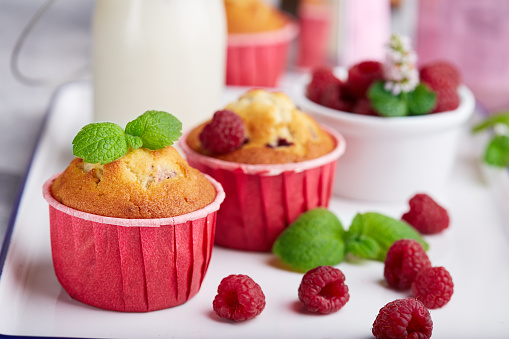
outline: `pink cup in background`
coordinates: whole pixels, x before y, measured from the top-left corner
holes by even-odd
[[[344,152],[346,146],[343,136],[337,132],[329,129],[324,129],[334,138],[336,146],[334,150],[324,156],[314,159],[296,163],[265,165],[251,165],[225,161],[199,154],[190,148],[186,143],[187,135],[182,136],[180,145],[190,165],[211,176],[221,183],[227,196],[217,215],[217,225],[215,243],[221,246],[240,250],[265,252],[271,250],[274,242],[282,231],[302,213],[316,207],[327,207],[332,194],[332,188],[334,184],[337,161]]]
[[[167,308],[183,304],[197,293],[206,274],[212,253],[217,211],[225,196],[223,189],[218,182],[207,176],[216,189],[216,198],[211,204],[199,210],[180,216],[156,219],[126,219],[101,216],[83,212],[67,207],[54,199],[50,191],[51,185],[58,174],[45,182],[42,195],[49,204],[51,245],[54,269],[59,282],[72,298],[89,305],[104,309],[128,312],[144,312]]]
[[[226,76],[226,84],[232,86],[252,86],[275,87],[277,84],[287,65],[289,49],[292,41],[296,36],[298,31],[297,25],[289,17],[287,25],[278,30],[268,32],[228,34]]]
[[[298,7],[299,31],[299,37],[297,55],[297,67],[310,68],[321,66],[325,64],[327,60],[328,44],[331,27],[332,17],[332,7],[326,4],[309,4],[303,3]]]

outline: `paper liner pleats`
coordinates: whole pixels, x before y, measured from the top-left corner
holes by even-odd
[[[297,25],[290,21],[285,27],[279,30],[271,32],[244,34],[229,34],[228,38],[226,72],[226,84],[232,86],[261,86],[272,87],[276,86],[287,65],[289,50],[292,40],[296,37],[298,30]]]
[[[215,243],[222,246],[239,250],[269,252],[274,242],[283,230],[303,212],[316,207],[327,207],[331,198],[336,172],[337,159],[345,152],[345,143],[343,138],[339,133],[327,130],[334,138],[336,142],[336,148],[330,153],[319,158],[298,163],[271,165],[248,165],[223,161],[199,154],[190,149],[185,142],[181,142],[181,147],[190,165],[211,176],[221,183],[226,193],[226,198],[217,215],[217,219]],[[181,140],[187,140],[185,135]]]
[[[61,204],[51,196],[50,189],[53,178],[44,183],[44,196],[50,205],[50,229],[52,256],[55,273],[60,283],[72,298],[92,306],[110,310],[130,312],[146,312],[176,306],[184,303],[198,293],[208,268],[211,257],[215,232],[216,214],[220,204],[224,198],[224,192],[218,183],[209,178],[214,185],[217,193],[215,201],[208,206],[198,211],[174,218],[152,219],[126,219],[103,217],[78,211]]]

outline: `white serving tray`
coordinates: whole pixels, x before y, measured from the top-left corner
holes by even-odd
[[[276,257],[269,253],[248,253],[215,247],[207,275],[199,293],[187,303],[174,308],[147,313],[126,313],[107,311],[88,306],[71,299],[58,283],[53,271],[50,249],[48,207],[42,196],[42,183],[52,175],[64,169],[72,159],[71,148],[72,137],[91,119],[91,88],[88,82],[78,82],[65,85],[55,94],[30,167],[16,213],[9,227],[2,253],[3,269],[0,279],[0,335],[20,336],[107,338],[370,338],[372,324],[380,308],[392,300],[410,295],[388,289],[383,282],[383,263],[367,261],[341,263],[337,267],[344,272],[350,291],[350,300],[341,311],[328,315],[315,315],[304,313],[298,301],[297,290],[303,274],[283,269]],[[430,244],[429,256],[433,265],[447,267],[456,285],[451,302],[441,309],[430,310],[434,325],[433,335],[437,338],[509,338],[509,212],[509,186],[505,172],[488,185],[482,178],[477,158],[468,152],[470,140],[466,140],[450,182],[435,198],[447,208],[451,217],[451,227],[441,235],[426,237]],[[243,323],[234,323],[218,318],[212,310],[212,303],[220,280],[228,274],[248,274],[261,286],[266,296],[266,308],[257,318]],[[397,218],[408,209],[405,203],[381,204],[347,200],[334,196],[330,206],[347,228],[356,212],[377,211]],[[235,90],[228,90],[225,99],[236,94]]]

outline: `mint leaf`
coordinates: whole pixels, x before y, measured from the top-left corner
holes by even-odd
[[[385,90],[383,81],[377,81],[372,84],[368,90],[368,97],[371,101],[373,109],[377,111],[380,115],[388,117],[393,117],[404,116],[408,115],[408,110],[406,101],[405,97],[401,94],[396,96],[389,91]]]
[[[357,214],[353,220],[351,225],[345,235],[346,247],[347,252],[351,253],[361,258],[384,261],[388,250],[394,241],[405,238],[409,239],[413,239],[419,242],[425,250],[428,250],[429,246],[422,237],[419,232],[406,223],[378,213],[372,212],[361,214]]]
[[[333,213],[326,209],[322,208],[315,208],[304,213],[280,234],[273,246],[272,250],[281,260],[297,270],[305,272],[318,266],[327,265],[335,266],[344,259],[345,253],[345,246],[343,238],[345,231],[340,221]]]
[[[498,135],[493,137],[486,148],[484,158],[486,163],[494,166],[501,167],[509,167],[509,136],[502,135]]]
[[[408,109],[411,115],[421,115],[426,114],[432,111],[436,104],[436,94],[432,91],[424,84],[420,83],[412,92],[408,93],[407,101],[408,103]]]
[[[133,150],[137,149],[143,146],[143,142],[141,138],[136,136],[131,136],[133,135],[126,134],[126,138],[128,142],[128,143]]]
[[[104,164],[116,160],[128,152],[128,143],[124,132],[122,128],[114,123],[103,122],[101,123],[92,123],[85,126],[78,133],[73,140],[73,154],[78,157],[89,163],[97,163]]]
[[[143,147],[154,150],[155,149],[161,149],[172,144],[181,136],[182,124],[179,120],[172,115],[168,113],[160,111],[148,111],[126,125],[126,133],[130,135],[140,137],[143,143]]]
[[[493,115],[486,119],[482,121],[473,127],[472,132],[475,133],[486,129],[491,128],[498,124],[503,124],[509,126],[509,112],[504,112],[497,114]]]

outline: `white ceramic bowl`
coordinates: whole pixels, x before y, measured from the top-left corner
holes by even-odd
[[[367,116],[331,109],[313,102],[306,98],[305,92],[311,76],[303,76],[294,87],[293,95],[296,103],[302,110],[308,113],[321,123],[337,130],[344,136],[347,146],[345,153],[338,161],[334,194],[355,199],[386,202],[407,200],[417,193],[424,192],[430,194],[435,192],[439,194],[450,174],[457,156],[461,136],[466,129],[466,123],[475,110],[475,97],[466,86],[459,86],[460,105],[456,110],[429,115],[402,117],[385,117]]]

